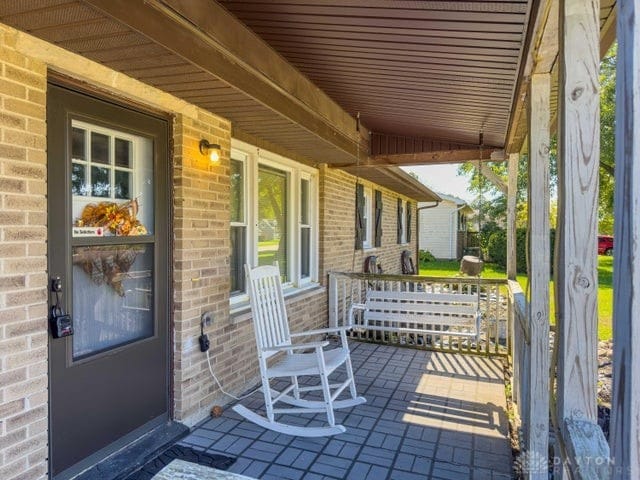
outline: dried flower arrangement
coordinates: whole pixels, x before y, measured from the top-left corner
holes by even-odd
[[[144,246],[138,245],[106,245],[104,246],[94,246],[80,247],[75,250],[73,257],[74,263],[80,265],[84,272],[97,284],[105,283],[113,288],[119,296],[124,297],[125,291],[122,283],[138,254],[144,252]],[[113,235],[122,236],[131,236],[144,235],[148,233],[145,227],[136,217],[139,208],[137,198],[121,204],[113,202],[102,202],[85,206],[80,217],[77,222],[78,226],[102,227]]]
[[[139,208],[137,199],[133,199],[122,204],[118,204],[114,202],[101,202],[97,204],[90,204],[85,206],[79,219],[83,226],[100,227],[104,227],[114,235],[125,236],[144,235],[148,233],[144,226],[136,217]]]

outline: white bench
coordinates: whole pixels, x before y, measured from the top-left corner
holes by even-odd
[[[369,288],[366,293],[365,303],[355,303],[351,305],[349,316],[349,326],[356,329],[418,334],[456,336],[474,338],[478,341],[480,334],[480,324],[482,316],[478,306],[478,296],[469,294],[412,292],[408,291],[382,291]],[[361,316],[356,315],[358,311],[362,312]]]

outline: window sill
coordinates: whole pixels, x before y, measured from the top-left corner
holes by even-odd
[[[300,300],[315,295],[325,290],[326,288],[317,283],[309,283],[301,287],[285,287],[283,290],[285,301],[289,301],[293,299]],[[243,299],[231,304],[230,314],[231,324],[236,325],[240,323],[251,319],[250,303],[247,296],[243,296]]]

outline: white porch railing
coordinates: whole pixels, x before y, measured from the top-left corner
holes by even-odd
[[[498,279],[478,279],[467,277],[434,277],[407,275],[396,275],[331,272],[329,276],[329,326],[346,325],[349,321],[349,309],[353,303],[364,303],[367,289],[373,289],[389,291],[406,291],[434,293],[463,293],[477,295],[479,290],[480,299],[479,306],[482,317],[479,340],[450,335],[443,329],[442,334],[392,332],[376,331],[353,332],[351,336],[361,340],[387,344],[408,345],[426,349],[460,353],[484,354],[506,356],[509,349],[509,339],[507,305],[507,281]]]

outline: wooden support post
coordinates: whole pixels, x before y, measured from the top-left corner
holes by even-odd
[[[614,306],[614,321],[613,394],[610,438],[613,463],[613,479],[629,479],[640,478],[640,296],[640,184],[640,58],[640,1],[618,2],[618,41],[616,133],[615,195]]]
[[[531,384],[529,390],[529,422],[525,444],[525,450],[528,454],[528,458],[535,458],[538,465],[546,465],[548,456],[549,380],[549,292],[550,270],[549,211],[550,192],[549,173],[550,76],[548,73],[538,73],[531,76],[529,99],[529,184],[528,207],[530,261],[529,269],[530,301],[528,316],[531,344],[528,369],[531,375]],[[549,476],[546,468],[530,468],[527,472],[527,479],[545,479]]]
[[[558,354],[557,417],[564,441],[570,438],[566,429],[566,420],[576,419],[595,422],[597,417],[596,400],[597,358],[597,262],[599,142],[599,0],[561,0],[560,6],[559,114],[558,156],[558,228],[556,239],[558,243],[555,273],[556,307]],[[574,460],[570,467],[578,466]]]
[[[516,280],[517,267],[516,242],[517,242],[516,231],[516,212],[517,190],[517,184],[519,157],[519,153],[513,153],[509,155],[508,166],[507,212],[507,276],[509,280]]]

